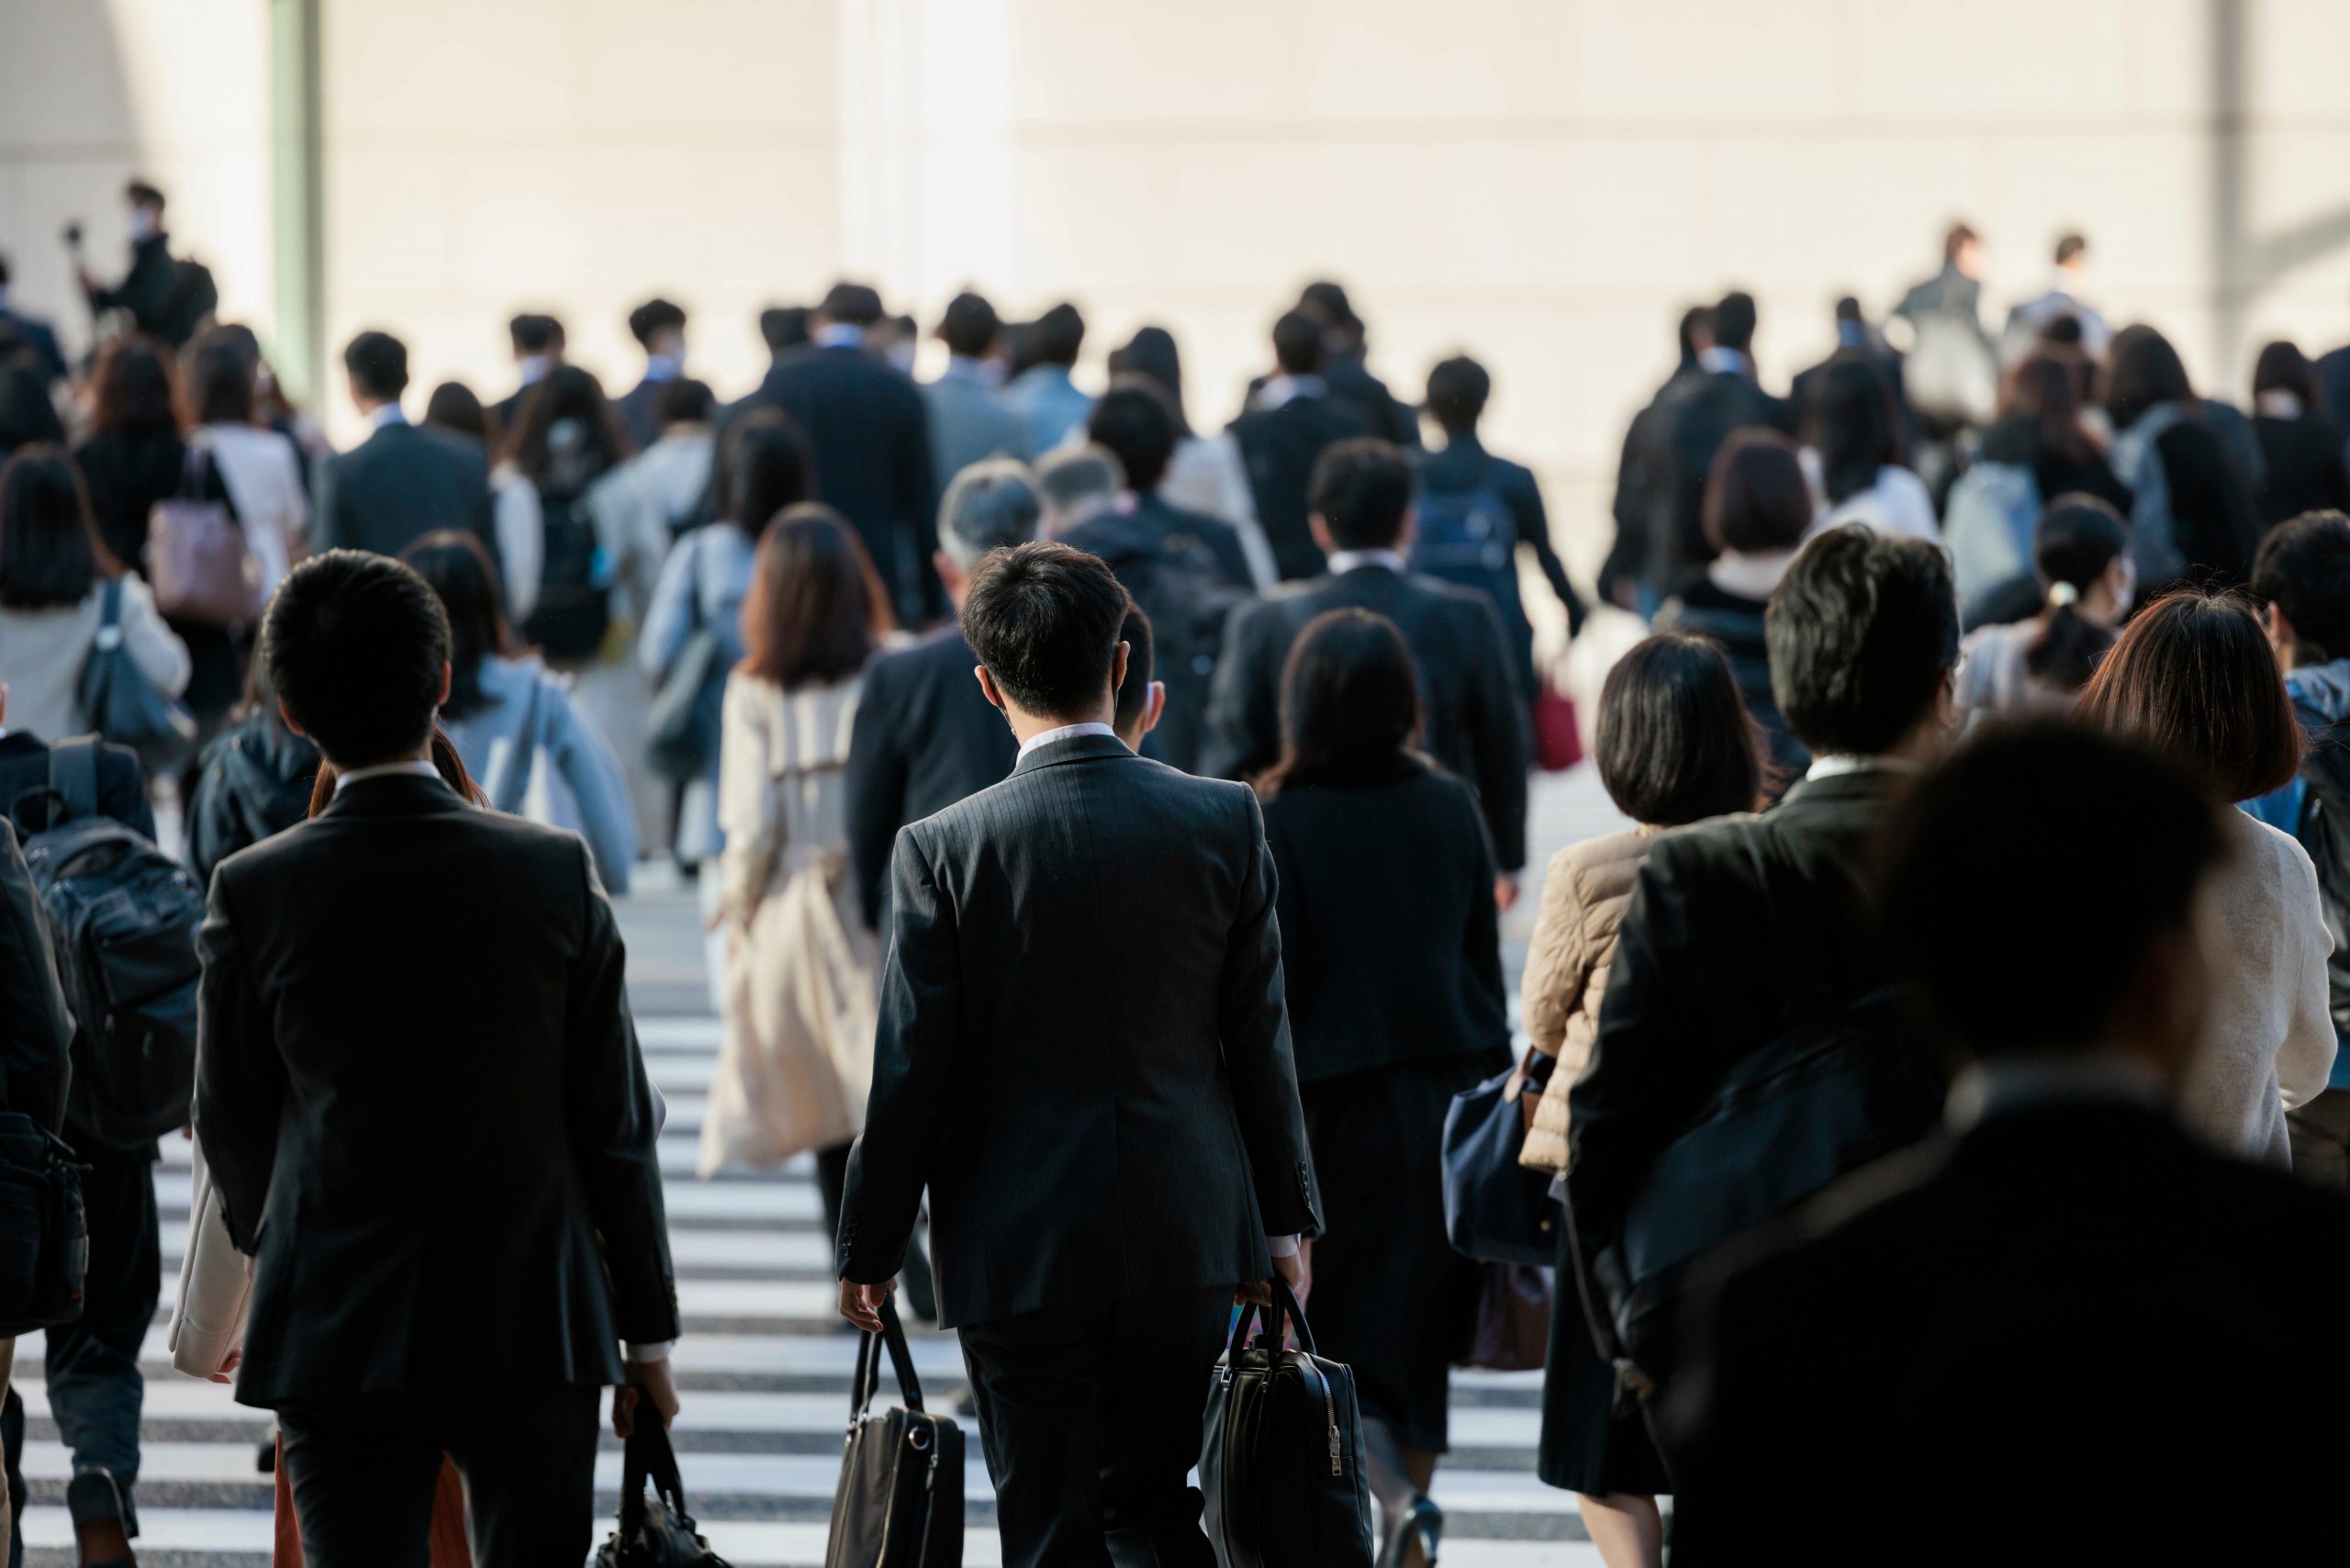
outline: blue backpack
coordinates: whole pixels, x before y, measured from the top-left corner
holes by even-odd
[[[1468,489],[1434,491],[1423,487],[1417,500],[1417,527],[1409,560],[1412,570],[1478,591],[1494,604],[1505,630],[1516,637],[1527,625],[1516,562],[1517,533],[1515,516],[1495,481],[1496,470],[1489,465],[1485,478]]]

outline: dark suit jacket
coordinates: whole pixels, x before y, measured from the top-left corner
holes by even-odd
[[[1667,443],[1670,481],[1670,526],[1663,537],[1651,540],[1652,580],[1661,585],[1673,582],[1687,566],[1709,562],[1715,553],[1703,535],[1702,507],[1705,487],[1714,458],[1733,430],[1753,426],[1768,427],[1793,435],[1797,428],[1791,405],[1765,392],[1744,375],[1707,373],[1694,383],[1673,407]]]
[[[668,386],[675,384],[670,380],[657,381],[646,376],[632,388],[611,399],[611,409],[632,451],[641,452],[655,442],[660,433],[657,413],[661,397]]]
[[[196,1126],[236,1245],[257,1258],[240,1400],[255,1405],[373,1392],[610,1384],[622,1376],[617,1340],[666,1341],[679,1330],[655,1148],[655,1103],[626,1004],[621,939],[578,837],[465,804],[437,779],[394,775],[347,786],[321,815],[231,857],[217,868],[198,947],[203,960]]]
[[[858,530],[902,622],[923,625],[943,612],[945,599],[934,566],[936,496],[923,398],[909,378],[855,347],[816,348],[778,364],[736,410],[766,405],[780,409],[802,430],[812,450],[819,498],[842,512]]]
[[[52,383],[66,376],[67,367],[55,330],[46,319],[0,307],[0,336],[13,333],[33,356],[44,379]]]
[[[496,552],[487,457],[477,444],[441,431],[401,423],[378,429],[356,448],[325,460],[319,468],[314,532],[317,549],[354,548],[395,556],[417,537],[439,529],[470,531]]]
[[[156,824],[142,770],[135,753],[127,747],[108,744],[100,748],[97,771],[98,814],[127,824],[153,841]],[[28,732],[14,731],[0,736],[0,815],[14,816],[19,801],[47,787],[50,748],[45,740]],[[28,801],[23,823],[28,832],[39,831],[47,821],[39,801]]]
[[[1673,579],[1654,576],[1670,553],[1662,542],[1670,537],[1671,475],[1670,436],[1673,414],[1680,401],[1695,390],[1706,375],[1692,359],[1678,367],[1627,427],[1611,510],[1617,531],[1596,583],[1601,598],[1614,601],[1619,583],[1635,580],[1661,598]]]
[[[2254,502],[2264,530],[2310,510],[2350,509],[2350,465],[2345,465],[2345,431],[2332,418],[2320,414],[2289,420],[2260,417],[2253,422],[2265,460],[2263,476],[2254,494]]]
[[[46,919],[37,900],[15,829],[5,814],[0,814],[0,1109],[24,1114],[43,1128],[55,1132],[62,1124],[70,1072],[69,1055],[74,1026],[55,966]]]
[[[1805,1562],[2319,1562],[2339,1554],[2339,1520],[2327,1509],[2286,1505],[2339,1492],[2344,1445],[2307,1420],[2350,1399],[2350,1363],[2333,1354],[2350,1283],[2350,1205],[2335,1195],[2201,1147],[2149,1107],[2079,1098],[1992,1113],[1960,1138],[1910,1151],[1830,1193],[1788,1226],[1790,1246],[1729,1275],[1678,1408],[1675,1564],[1752,1563],[1791,1497],[1830,1488],[1841,1501],[1803,1528]],[[1992,1477],[2028,1514],[1967,1506],[1968,1478]]]
[[[1886,984],[1889,970],[1873,938],[1863,892],[1865,860],[1886,799],[1899,775],[1874,768],[1802,782],[1769,814],[1725,817],[1658,836],[1641,868],[1619,930],[1592,1057],[1568,1101],[1573,1160],[1568,1184],[1587,1248],[1609,1236],[1653,1159],[1732,1066],[1785,1032],[1792,1003],[1818,984],[1833,1002],[1856,998]],[[1772,882],[1762,885],[1746,846],[1751,839],[1763,850]]]
[[[177,263],[170,252],[168,233],[158,233],[132,241],[130,264],[118,284],[85,289],[85,295],[94,316],[117,308],[130,312],[140,331],[165,339],[174,350],[185,346],[185,328],[167,320],[177,275]]]
[[[1483,1056],[1498,1069],[1508,1064],[1510,1034],[1500,955],[1493,857],[1475,798],[1463,783],[1417,757],[1400,755],[1358,776],[1282,788],[1264,807],[1265,829],[1279,877],[1278,906],[1299,1081],[1310,1084],[1363,1070],[1448,1057]]]
[[[1417,410],[1393,395],[1386,384],[1370,371],[1361,356],[1349,353],[1331,357],[1323,370],[1329,398],[1352,412],[1364,431],[1409,448],[1420,446],[1422,441]],[[1261,374],[1252,378],[1246,392],[1250,402],[1272,377]]]
[[[1290,649],[1309,621],[1331,609],[1360,607],[1395,622],[1410,646],[1418,675],[1423,719],[1420,749],[1478,790],[1500,866],[1514,872],[1524,865],[1528,759],[1527,720],[1516,690],[1509,652],[1497,614],[1483,595],[1430,578],[1366,565],[1339,577],[1281,586],[1232,615],[1214,680],[1202,772],[1225,778],[1253,776],[1274,765],[1281,754],[1280,684]]]
[[[1270,863],[1253,793],[1138,759],[1111,736],[1078,736],[1033,750],[1007,780],[901,832],[892,861],[892,923],[866,1129],[851,1156],[838,1242],[842,1277],[871,1283],[897,1274],[925,1186],[943,1325],[985,1322],[1053,1305],[1237,1283],[1270,1272],[1266,1235],[1318,1231],[1318,1207],[1291,1054]]]
[[[1296,398],[1274,409],[1250,409],[1229,426],[1241,450],[1259,521],[1281,577],[1288,581],[1315,577],[1324,570],[1324,554],[1312,537],[1309,525],[1308,489],[1315,464],[1325,448],[1337,441],[1371,432],[1354,409],[1326,395]]]
[[[1005,778],[1014,761],[1018,745],[1002,714],[987,701],[973,673],[979,662],[958,629],[950,623],[915,644],[877,659],[867,670],[855,717],[845,774],[851,858],[866,922],[878,930],[884,917],[890,860],[899,831]]]

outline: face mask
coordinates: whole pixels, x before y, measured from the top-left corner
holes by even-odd
[[[151,239],[159,230],[157,217],[151,208],[143,206],[133,207],[129,213],[129,234],[135,242]]]

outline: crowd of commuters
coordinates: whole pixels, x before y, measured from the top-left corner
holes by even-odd
[[[161,1294],[152,1140],[105,1136],[87,1094],[50,1108],[26,1086],[112,1066],[50,954],[45,836],[81,811],[152,846],[155,798],[174,799],[207,913],[181,934],[202,979],[186,1023],[200,1193],[182,1305],[252,1271],[242,1350],[182,1352],[278,1416],[285,1552],[331,1566],[469,1534],[477,1562],[576,1561],[586,1551],[599,1389],[621,1427],[674,1416],[677,1306],[654,1144],[663,1117],[629,1023],[613,900],[662,852],[698,882],[723,1037],[700,1133],[701,1174],[811,1159],[849,1321],[878,1331],[888,1302],[959,1333],[1009,1563],[1214,1562],[1186,1478],[1233,1300],[1278,1277],[1306,1300],[1321,1350],[1353,1368],[1381,1568],[1433,1568],[1453,1367],[1488,1337],[1499,1259],[1465,1257],[1445,1195],[1463,1179],[1549,1183],[1541,1479],[1571,1492],[1610,1568],[1747,1558],[1781,1532],[1819,1562],[1979,1557],[2003,1539],[1991,1512],[1942,1506],[1988,1454],[2026,1494],[2091,1501],[2031,1530],[2073,1550],[2287,1553],[2311,1521],[2255,1499],[2328,1484],[2350,1451],[2287,1433],[2350,1391],[2314,1344],[2350,1262],[2350,474],[2322,362],[2280,342],[2259,354],[2249,414],[2198,392],[2165,339],[2088,305],[2086,241],[2062,238],[2050,286],[1987,330],[1973,230],[1881,321],[1840,300],[1834,353],[1774,395],[1755,365],[1756,301],[1739,291],[1680,318],[1678,366],[1627,431],[1600,598],[1651,622],[1599,692],[1593,763],[1626,828],[1558,851],[1528,883],[1528,780],[1548,681],[1527,592],[1585,622],[1534,474],[1481,439],[1494,377],[1466,354],[1435,364],[1416,408],[1370,371],[1366,322],[1335,283],[1302,291],[1225,429],[1194,427],[1175,338],[1145,326],[1087,384],[1085,318],[1067,302],[1023,323],[966,291],[939,318],[944,372],[914,380],[915,325],[856,282],[760,319],[770,367],[732,404],[688,373],[687,309],[654,297],[627,318],[644,363],[613,397],[544,312],[511,319],[512,389],[439,386],[411,424],[406,346],[371,329],[341,358],[364,440],[331,453],[167,242],[162,194],[137,184],[129,274],[85,286],[105,328],[87,360],[0,306],[0,958],[10,1111],[37,1109],[82,1160],[91,1247],[80,1316],[48,1327],[47,1383],[83,1563],[133,1561],[142,1341]],[[1462,1172],[1446,1123],[1496,1081],[1517,1128],[1505,1172]],[[1501,931],[1522,890],[1533,904],[1516,1059]],[[419,1144],[478,1150],[463,1181],[393,1182]],[[250,601],[223,614],[197,543],[228,539]],[[2183,1498],[2176,1462],[2225,1418],[2235,1435]],[[18,1508],[21,1399],[0,1417]],[[430,978],[387,1008],[383,973]]]

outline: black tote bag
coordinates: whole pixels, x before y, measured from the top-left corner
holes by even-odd
[[[1319,1356],[1303,1312],[1286,1282],[1275,1277],[1273,1306],[1245,1305],[1210,1384],[1199,1471],[1205,1503],[1203,1521],[1221,1568],[1371,1568],[1371,1504],[1355,1386],[1350,1368]],[[1282,1348],[1282,1316],[1294,1326],[1301,1350]],[[1252,1318],[1262,1313],[1265,1330],[1252,1344],[1248,1337]]]
[[[964,1437],[952,1418],[925,1413],[902,1328],[890,1298],[881,1303],[882,1334],[867,1334],[858,1352],[843,1467],[835,1495],[824,1562],[826,1568],[961,1568],[964,1534]],[[869,1414],[885,1349],[897,1374],[905,1405],[878,1417]]]
[[[687,1506],[676,1458],[666,1430],[648,1402],[640,1401],[636,1421],[626,1442],[617,1530],[599,1551],[592,1568],[728,1568],[698,1533]],[[649,1498],[645,1490],[648,1480],[655,1492]]]

